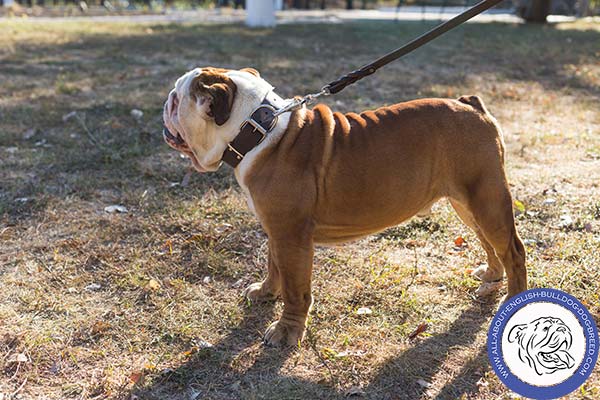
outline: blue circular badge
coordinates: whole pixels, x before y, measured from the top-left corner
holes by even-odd
[[[584,305],[571,295],[560,290],[547,288],[539,288],[525,291],[511,298],[502,304],[492,320],[488,333],[488,357],[494,371],[501,381],[511,390],[523,396],[541,400],[561,397],[579,388],[588,378],[594,369],[598,356],[599,345],[598,331],[593,317]]]

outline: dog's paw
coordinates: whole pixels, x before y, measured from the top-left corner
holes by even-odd
[[[503,287],[503,283],[500,279],[500,281],[490,282],[482,282],[481,284],[475,292],[476,297],[486,297],[496,292]]]
[[[495,282],[501,280],[503,277],[503,271],[497,271],[490,268],[488,264],[482,264],[471,272],[471,275],[475,278],[480,280],[484,282]]]
[[[252,302],[259,302],[268,301],[276,299],[277,295],[272,293],[265,288],[264,282],[257,282],[248,286],[244,291],[243,296]]]
[[[305,329],[303,325],[302,327],[289,325],[280,321],[272,323],[266,331],[263,340],[265,344],[272,346],[288,347],[291,346],[298,346],[303,338]]]

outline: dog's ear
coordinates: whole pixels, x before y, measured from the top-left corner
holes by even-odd
[[[208,70],[201,73],[192,81],[190,88],[190,95],[197,100],[202,97],[206,98],[210,101],[209,110],[209,116],[213,117],[217,125],[222,125],[229,119],[237,88],[234,82],[226,75],[219,71]]]
[[[256,69],[248,67],[247,68],[243,68],[239,71],[242,71],[247,72],[257,77],[261,77],[260,76],[259,72]]]
[[[524,332],[527,328],[527,324],[520,324],[513,327],[512,327],[509,333],[508,338],[509,343],[514,343],[512,342],[518,341],[523,337],[524,333]]]

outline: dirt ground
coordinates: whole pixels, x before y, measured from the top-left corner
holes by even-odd
[[[229,166],[209,175],[188,174],[189,163],[162,143],[160,108],[176,78],[193,66],[256,67],[285,97],[314,91],[330,80],[392,49],[432,26],[432,22],[358,22],[339,24],[290,24],[271,30],[248,30],[240,25],[220,25],[2,21],[0,33],[0,399],[334,399],[350,397],[376,399],[510,399],[518,397],[505,388],[490,370],[484,338],[499,297],[480,300],[472,295],[478,284],[468,273],[485,259],[473,232],[462,225],[445,200],[435,206],[433,214],[345,246],[318,249],[315,256],[314,303],[306,339],[300,348],[284,351],[262,346],[261,333],[281,312],[281,302],[253,306],[239,298],[244,287],[265,275],[266,237],[246,205]],[[577,296],[600,321],[600,24],[580,22],[540,26],[516,24],[468,24],[325,102],[338,111],[356,111],[420,97],[457,97],[464,94],[479,94],[504,128],[508,169],[519,230],[527,246],[530,286],[560,288]],[[597,367],[590,380],[569,398],[600,399],[600,371]],[[423,322],[428,328],[413,341],[408,336]],[[107,213],[105,206],[126,206],[127,213]],[[372,314],[357,314],[360,307],[368,307]]]

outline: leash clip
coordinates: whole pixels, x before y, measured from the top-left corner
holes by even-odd
[[[317,98],[321,96],[326,96],[331,94],[327,85],[320,90],[322,91],[312,94],[308,94],[302,97],[298,98],[294,98],[290,103],[274,112],[274,118],[286,112],[293,111],[299,109],[306,104],[311,104],[316,101]]]

